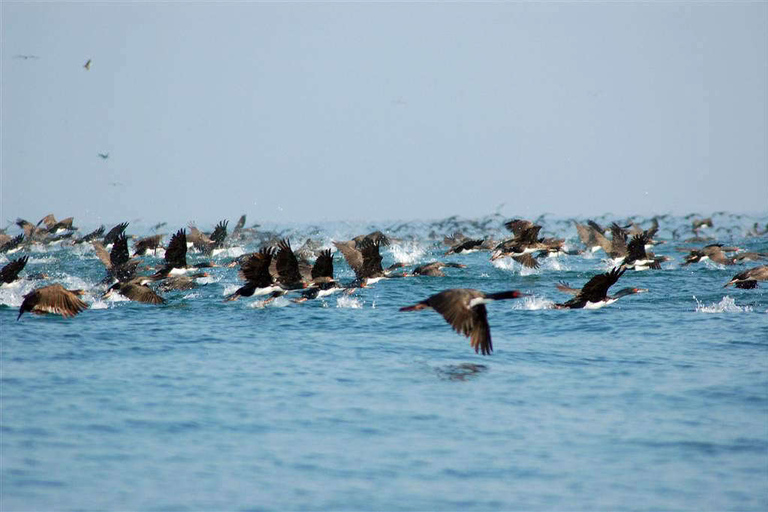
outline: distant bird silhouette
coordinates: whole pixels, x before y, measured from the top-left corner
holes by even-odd
[[[86,303],[79,299],[78,296],[83,294],[83,290],[69,290],[58,284],[53,284],[32,291],[24,296],[17,319],[18,321],[23,314],[28,311],[38,314],[52,313],[61,315],[65,317],[71,317],[76,315],[88,307]]]
[[[97,153],[97,155],[101,158],[105,160],[109,158],[109,153]]]
[[[484,355],[489,355],[493,350],[490,329],[487,319],[487,312],[485,304],[495,300],[501,300],[518,298],[526,295],[516,290],[486,294],[478,290],[457,288],[445,290],[426,299],[414,305],[400,308],[400,311],[416,311],[430,308],[440,313],[456,332],[470,338],[471,345],[476,353],[480,352]]]
[[[90,70],[92,60],[90,59],[88,59],[84,65],[83,67],[87,70]]]
[[[21,59],[25,60],[34,59],[39,59],[39,56],[30,54],[18,54],[13,57],[16,59]]]

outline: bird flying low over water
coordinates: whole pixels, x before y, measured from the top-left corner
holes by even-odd
[[[19,314],[16,320],[19,320],[23,313],[28,311],[38,314],[52,313],[61,315],[65,317],[73,317],[88,307],[86,303],[80,300],[78,296],[83,294],[83,290],[69,290],[58,284],[55,284],[36,289],[25,295],[19,310]]]
[[[599,309],[614,302],[625,295],[647,292],[647,289],[637,288],[625,288],[621,290],[614,296],[608,296],[607,291],[626,272],[626,267],[616,267],[607,273],[596,275],[585,284],[583,288],[579,289],[573,288],[564,283],[557,284],[557,288],[562,292],[575,294],[574,298],[564,303],[554,305],[555,309]]]
[[[9,284],[15,281],[20,273],[28,262],[28,256],[25,256],[11,261],[0,269],[0,287],[4,283]]]
[[[519,298],[526,295],[516,290],[507,291],[487,294],[477,290],[459,288],[445,290],[426,299],[414,305],[400,308],[400,311],[416,311],[426,309],[433,309],[442,315],[456,332],[470,338],[470,342],[476,353],[480,352],[484,355],[489,355],[493,350],[490,328],[487,319],[487,312],[485,304],[493,301]]]
[[[745,289],[753,289],[757,287],[757,281],[768,281],[768,265],[762,265],[742,272],[733,277],[724,287],[727,287],[733,284],[738,288]]]

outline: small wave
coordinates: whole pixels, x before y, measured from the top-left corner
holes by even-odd
[[[363,301],[358,298],[348,296],[345,296],[337,298],[337,308],[342,308],[363,309]]]
[[[554,306],[554,301],[541,297],[533,295],[524,297],[522,300],[512,301],[512,309],[517,310],[537,310],[550,309]]]
[[[396,262],[408,265],[412,264],[419,260],[426,252],[417,242],[407,242],[400,244],[394,244],[390,246],[390,250]]]
[[[201,297],[201,294],[197,292],[192,292],[194,293],[190,293],[183,296],[183,299],[193,299]]]
[[[209,275],[209,276],[197,278],[196,280],[198,284],[205,285],[221,281],[221,277],[217,277]]]
[[[736,305],[735,300],[728,296],[726,296],[718,303],[713,303],[706,307],[695,295],[693,297],[697,304],[695,311],[705,313],[729,313],[750,312],[754,309],[750,306],[740,306]]]

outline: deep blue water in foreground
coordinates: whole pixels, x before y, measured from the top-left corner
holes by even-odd
[[[31,510],[768,510],[768,283],[753,291],[722,287],[735,274],[758,263],[725,267],[706,262],[683,268],[677,247],[702,245],[674,242],[663,221],[659,237],[669,241],[655,250],[674,258],[661,271],[627,272],[612,291],[628,286],[649,287],[650,293],[630,296],[600,311],[553,310],[550,304],[568,299],[553,286],[562,279],[576,286],[611,267],[602,254],[548,258],[536,272],[506,262],[494,267],[486,252],[443,258],[444,247],[419,226],[412,228],[419,240],[396,243],[383,251],[385,266],[399,259],[410,263],[444,259],[468,264],[467,269],[447,269],[445,278],[414,277],[382,281],[347,298],[337,295],[299,305],[282,298],[263,308],[253,298],[225,304],[221,299],[240,285],[235,268],[216,267],[198,290],[165,294],[169,304],[160,307],[101,299],[98,284],[105,271],[90,248],[36,247],[27,271],[52,273],[52,281],[88,290],[92,307],[73,319],[28,314],[15,321],[21,297],[40,282],[0,288],[1,353],[0,510]],[[495,353],[483,358],[435,312],[399,313],[398,308],[454,286],[493,291],[516,288],[534,294],[526,299],[488,305]],[[742,236],[754,219],[716,218],[733,229],[709,234],[748,249],[768,251],[768,239]],[[546,222],[541,235],[561,235],[579,247],[572,224]],[[337,252],[336,275],[348,281],[353,275]],[[215,257],[217,262],[256,248],[255,243]],[[331,229],[316,236],[327,245],[343,235]],[[307,235],[293,232],[292,241]]]

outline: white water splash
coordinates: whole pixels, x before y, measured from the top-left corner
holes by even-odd
[[[341,308],[362,309],[363,307],[363,301],[357,298],[349,296],[343,296],[338,298],[337,299],[337,308]]]
[[[201,294],[196,292],[192,292],[194,293],[190,293],[183,296],[183,299],[195,299],[201,297]]]
[[[396,262],[411,265],[420,259],[425,254],[426,250],[416,242],[402,242],[404,243],[391,245],[390,250]]]
[[[249,307],[253,308],[260,309],[268,307],[285,307],[291,304],[290,300],[285,296],[281,296],[271,300],[269,299],[255,301],[249,304]]]
[[[226,285],[222,294],[224,296],[228,296],[238,290],[241,286],[237,284]]]
[[[90,309],[95,309],[99,310],[104,309],[109,309],[110,306],[104,301],[100,299],[96,299],[89,305]]]
[[[511,258],[501,258],[490,262],[495,267],[500,269],[518,273],[522,276],[533,275],[540,273],[539,269],[535,269],[522,266]]]
[[[705,313],[731,313],[750,312],[754,309],[750,306],[740,306],[736,305],[735,300],[729,296],[725,296],[719,303],[713,303],[706,307],[695,295],[693,297],[697,304],[695,311]]]
[[[212,255],[215,257],[223,257],[236,258],[242,256],[246,252],[244,248],[239,246],[234,246],[236,247],[232,247],[221,249],[214,249]]]
[[[524,297],[520,300],[512,302],[512,309],[517,310],[537,310],[550,309],[554,306],[554,301],[541,297],[533,295]]]
[[[198,284],[205,285],[220,281],[222,277],[216,277],[209,275],[204,277],[196,278],[196,281]]]

